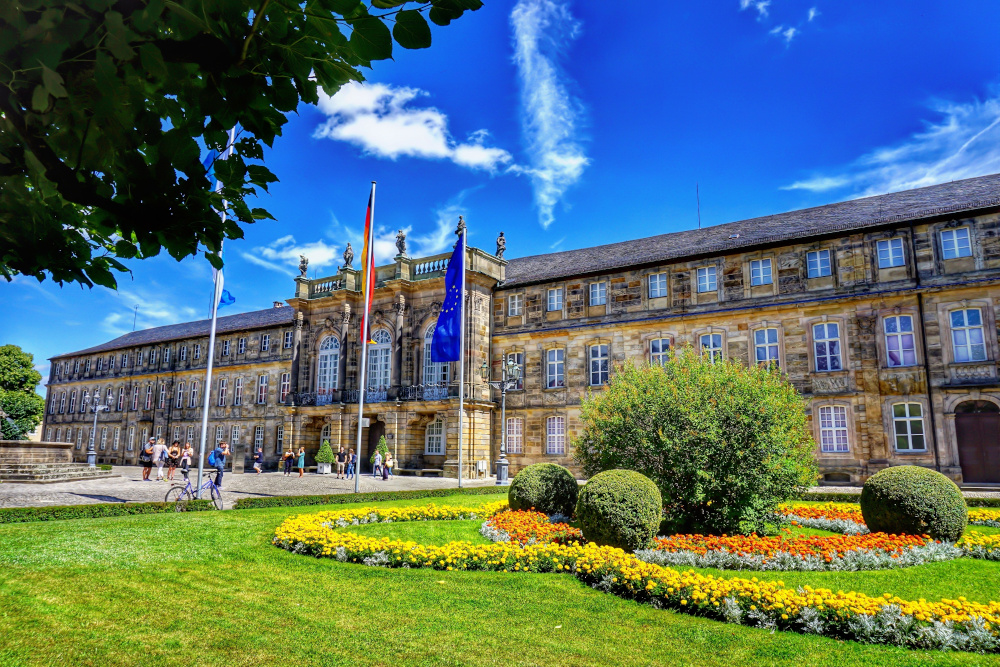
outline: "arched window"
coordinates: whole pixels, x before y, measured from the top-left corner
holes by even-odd
[[[425,337],[423,374],[424,394],[424,400],[433,400],[447,397],[447,387],[450,377],[450,362],[432,362],[432,341],[436,325],[429,327]]]
[[[325,442],[330,440],[331,434],[331,424],[325,424],[322,429],[319,443],[320,447]],[[331,442],[331,446],[337,446],[335,444]]]
[[[337,389],[339,382],[339,373],[340,341],[336,336],[328,336],[322,340],[319,347],[316,388],[318,393],[326,393]]]
[[[376,330],[371,339],[375,344],[368,347],[368,377],[367,382],[369,390],[387,389],[390,385],[391,371],[391,336],[385,329]]]

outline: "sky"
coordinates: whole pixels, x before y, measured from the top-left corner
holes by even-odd
[[[703,3],[572,2],[553,0],[485,0],[485,6],[444,27],[434,27],[432,48],[410,51],[396,47],[393,61],[376,62],[363,84],[351,85],[314,106],[302,104],[266,156],[266,165],[281,179],[256,201],[277,218],[245,227],[245,238],[225,244],[226,286],[237,301],[221,315],[260,309],[292,296],[299,254],[309,256],[311,277],[335,275],[348,240],[358,255],[370,182],[376,180],[377,262],[391,261],[397,229],[406,229],[411,257],[450,251],[459,214],[468,224],[469,244],[493,252],[499,231],[507,237],[507,258],[580,248],[697,227],[706,226],[1000,171],[1000,3],[984,0],[943,3],[926,0],[849,3],[826,0],[721,0]],[[0,344],[13,343],[34,354],[37,367],[47,378],[49,357],[102,343],[131,330],[205,318],[210,304],[211,270],[203,256],[178,262],[165,255],[129,263],[132,273],[119,276],[118,291],[22,278],[0,286]]]

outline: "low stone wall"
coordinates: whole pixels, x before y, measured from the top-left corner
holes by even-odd
[[[5,464],[46,463],[67,463],[72,462],[71,443],[47,442],[36,442],[21,440],[14,441],[10,440],[0,440],[0,467]]]

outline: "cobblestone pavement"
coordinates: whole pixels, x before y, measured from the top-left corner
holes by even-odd
[[[54,506],[97,503],[162,501],[171,484],[164,482],[144,482],[141,478],[142,468],[137,466],[115,466],[115,476],[94,480],[40,484],[0,483],[0,507]],[[252,497],[347,493],[354,492],[354,480],[336,479],[336,475],[320,475],[307,472],[301,479],[296,474],[287,477],[278,471],[258,474],[252,472],[240,474],[225,472],[223,494],[226,506],[231,507],[239,498]],[[405,476],[395,476],[386,481],[363,474],[360,479],[360,491],[365,492],[449,488],[457,488],[457,479]],[[495,485],[494,479],[464,480],[466,487]],[[183,483],[183,477],[178,470],[174,482]],[[196,471],[192,471],[192,481],[196,475]]]

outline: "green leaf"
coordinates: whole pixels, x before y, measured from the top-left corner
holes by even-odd
[[[429,12],[429,17],[433,23],[439,26],[447,26],[455,16],[453,11],[440,8],[441,7],[433,6]]]
[[[261,219],[265,219],[276,220],[269,212],[262,208],[257,207],[251,210],[252,217],[257,220]]]
[[[410,0],[370,0],[373,7],[381,9],[392,9],[406,4]]]
[[[426,21],[420,12],[415,10],[408,10],[397,13],[396,22],[392,32],[395,39],[402,47],[409,49],[418,49],[430,47],[432,38],[430,29]]]
[[[44,112],[48,108],[49,102],[49,94],[44,85],[37,85],[32,94],[31,106],[35,111]]]
[[[56,98],[67,97],[67,93],[64,86],[64,80],[62,76],[42,63],[42,80],[45,88],[49,94]]]
[[[148,73],[158,78],[163,78],[167,76],[168,71],[159,48],[150,43],[146,43],[139,47],[140,60],[143,67]]]
[[[105,16],[105,26],[107,30],[107,38],[106,43],[108,48],[115,57],[120,60],[125,61],[131,60],[135,54],[132,48],[128,43],[127,32],[125,28],[122,15],[118,12],[114,11],[110,11]]]
[[[366,61],[381,60],[391,58],[392,54],[392,37],[389,30],[380,19],[372,17],[364,17],[351,20],[352,32],[349,42],[350,48],[361,58]]]

